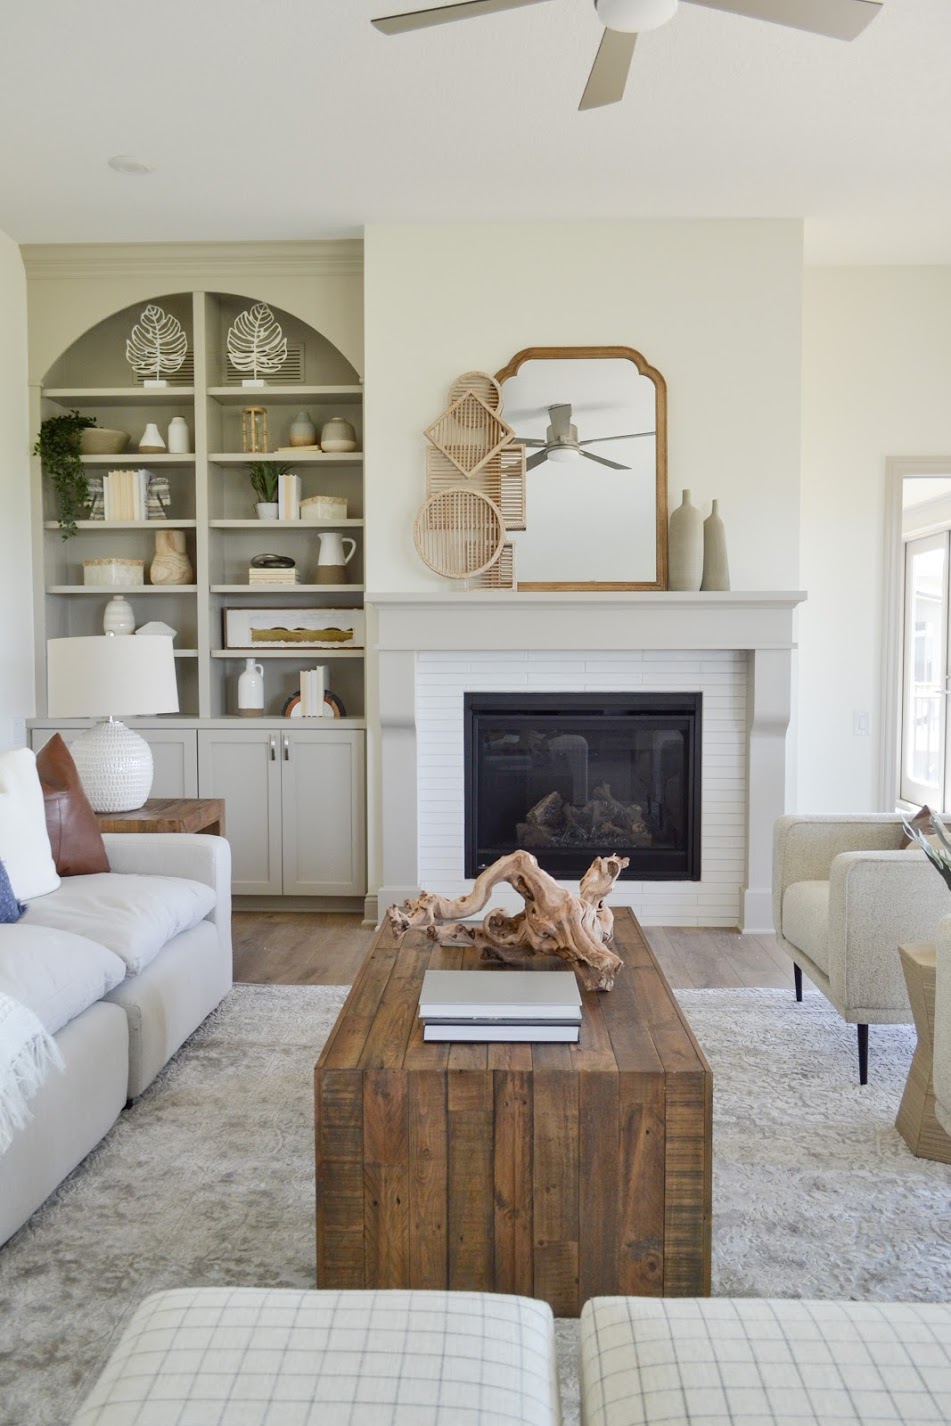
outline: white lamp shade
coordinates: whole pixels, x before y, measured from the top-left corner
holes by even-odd
[[[48,640],[48,715],[52,717],[117,717],[178,712],[179,707],[172,638],[166,636],[100,635]]]

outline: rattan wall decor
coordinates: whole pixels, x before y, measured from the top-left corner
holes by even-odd
[[[496,505],[478,490],[457,486],[429,496],[417,514],[414,530],[416,548],[425,564],[436,573],[451,578],[467,578],[482,574],[499,558],[504,544],[505,528],[501,513]]]
[[[500,383],[486,372],[470,371],[455,379],[449,390],[449,406],[424,433],[430,442],[426,464],[427,499],[415,518],[414,537],[417,551],[427,567],[448,578],[465,580],[467,588],[515,588],[515,550],[506,533],[526,528],[525,447],[516,443],[514,431],[501,419],[502,401]]]

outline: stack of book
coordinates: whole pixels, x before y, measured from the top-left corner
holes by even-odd
[[[300,712],[303,717],[320,717],[325,715],[326,711],[324,696],[326,685],[326,666],[317,666],[310,670],[300,670]]]
[[[103,516],[104,520],[135,521],[148,519],[149,511],[148,488],[150,472],[145,469],[122,468],[106,472],[103,478]]]
[[[300,506],[301,484],[300,477],[295,473],[279,474],[278,481],[278,520],[300,520]]]
[[[424,1026],[424,1041],[493,1041],[578,1042],[581,1019],[581,997],[574,972],[499,971],[450,971],[428,970],[424,976],[418,1012]]]
[[[296,566],[279,568],[271,567],[261,567],[249,566],[249,585],[254,586],[258,585],[271,586],[293,586],[299,582],[299,574]]]

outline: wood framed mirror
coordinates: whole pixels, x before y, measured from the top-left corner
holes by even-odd
[[[626,346],[532,347],[518,352],[496,376],[502,388],[504,418],[526,444],[526,529],[510,535],[516,547],[517,587],[522,590],[659,590],[667,588],[667,408],[665,379],[639,352]]]

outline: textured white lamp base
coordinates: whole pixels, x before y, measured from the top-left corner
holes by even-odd
[[[73,742],[70,749],[84,790],[94,810],[98,812],[116,812],[134,810],[141,807],[148,797],[153,779],[153,760],[149,745],[139,734],[118,721],[109,719],[97,723]]]

